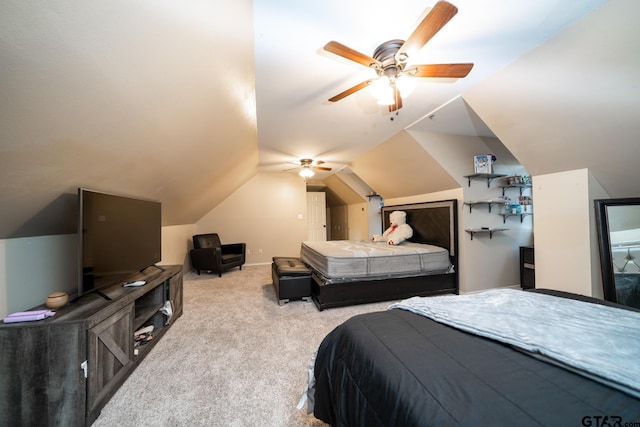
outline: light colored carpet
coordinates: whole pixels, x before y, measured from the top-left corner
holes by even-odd
[[[306,385],[308,362],[325,335],[349,317],[366,312],[384,310],[391,302],[330,309],[319,312],[311,302],[293,301],[283,306],[278,305],[272,283],[270,265],[257,265],[227,272],[223,276],[189,273],[184,277],[184,314],[162,338],[107,404],[93,426],[110,426],[286,426],[305,427],[326,425],[296,406]]]

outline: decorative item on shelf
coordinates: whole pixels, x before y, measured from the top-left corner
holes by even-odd
[[[524,184],[523,180],[523,176],[517,175],[513,175],[515,176],[510,176],[506,178],[507,180],[508,185],[515,185]]]
[[[507,176],[505,179],[507,187],[508,186],[530,186],[531,184],[531,177],[527,175],[513,175],[511,176]]]
[[[519,196],[519,202],[523,207],[524,212],[527,212],[528,208],[528,206],[532,204],[532,197],[530,196]]]
[[[504,213],[506,213],[510,212],[510,207],[512,203],[511,199],[507,196],[503,196],[504,201],[503,206]]]
[[[62,308],[68,303],[69,297],[67,293],[58,291],[59,292],[54,292],[49,295],[46,300],[45,304],[48,308],[55,309]]]
[[[491,154],[480,155],[474,156],[474,171],[476,174],[481,173],[485,173],[489,174],[493,173],[493,164],[497,159],[495,155]]]

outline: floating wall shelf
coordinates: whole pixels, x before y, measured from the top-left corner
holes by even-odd
[[[520,194],[521,196],[524,189],[529,189],[533,186],[530,184],[512,184],[508,185],[502,186],[502,193],[503,197],[505,194],[505,190],[511,188],[518,188]]]
[[[463,176],[468,179],[468,184],[469,188],[472,180],[476,179],[480,179],[485,180],[486,178],[487,183],[487,187],[490,187],[490,184],[493,179],[505,177],[508,175],[504,174],[497,174],[481,173],[477,173],[475,174],[467,175]]]
[[[486,227],[482,227],[484,228],[469,228],[465,229],[466,232],[470,234],[471,240],[473,240],[474,234],[489,234],[490,239],[492,239],[493,233],[496,232],[501,232],[506,231],[509,229],[507,228],[498,228],[490,227],[492,228]]]
[[[506,223],[506,218],[512,216],[520,216],[520,221],[522,224],[524,216],[530,216],[534,214],[530,212],[523,212],[521,213],[505,213],[499,214],[503,216],[503,223]]]

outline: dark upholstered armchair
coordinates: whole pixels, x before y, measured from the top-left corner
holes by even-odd
[[[190,251],[192,265],[199,275],[201,270],[208,271],[217,272],[221,278],[222,273],[235,267],[239,267],[240,271],[245,261],[246,243],[221,244],[219,236],[215,233],[206,234],[194,235],[193,238],[194,249]]]

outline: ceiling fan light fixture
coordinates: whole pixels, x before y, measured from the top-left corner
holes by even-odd
[[[416,86],[415,80],[412,78],[403,74],[398,76],[395,82],[397,88],[400,92],[403,98],[407,97],[412,93]]]
[[[310,168],[305,166],[300,170],[299,175],[305,179],[313,177],[315,175],[314,171]]]
[[[369,87],[370,92],[374,98],[379,99],[385,97],[390,87],[390,79],[386,76],[382,76],[377,79],[372,81]]]
[[[377,99],[377,104],[386,106],[395,104],[394,93],[393,95],[393,91],[390,86],[389,89],[388,93],[381,97]]]
[[[370,91],[376,100],[379,105],[391,105],[395,103],[394,96],[394,91],[390,79],[386,76],[382,76],[370,84]]]

